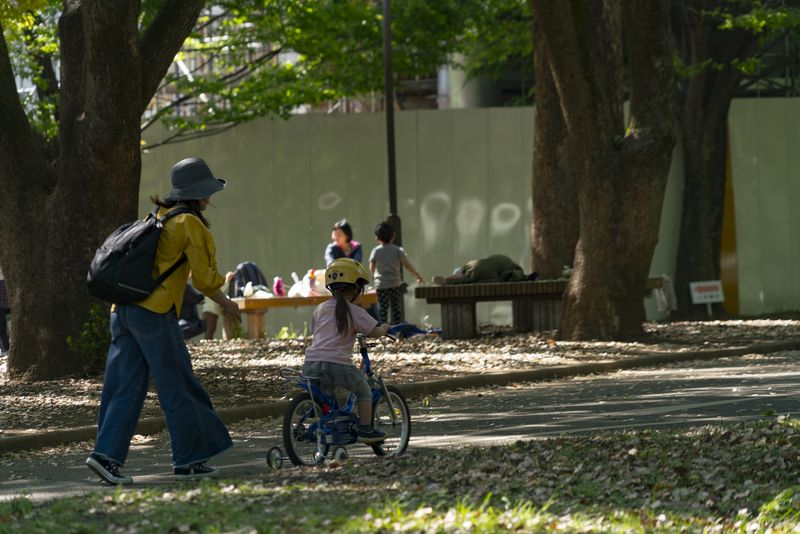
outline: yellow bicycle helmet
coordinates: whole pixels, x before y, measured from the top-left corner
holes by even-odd
[[[359,289],[364,287],[369,281],[369,273],[365,267],[359,262],[350,258],[339,258],[330,263],[327,268],[325,274],[325,286],[330,290],[332,285],[344,283],[356,285]]]

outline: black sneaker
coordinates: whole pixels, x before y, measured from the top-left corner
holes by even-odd
[[[386,434],[383,432],[375,429],[371,426],[365,426],[359,425],[357,429],[357,438],[359,442],[367,444],[379,443],[386,440]]]
[[[131,476],[124,476],[120,474],[119,469],[120,465],[115,462],[105,459],[94,453],[92,453],[84,463],[105,482],[112,485],[125,485],[132,484],[133,480]]]
[[[207,466],[204,462],[200,462],[184,467],[178,467],[174,468],[174,476],[176,480],[186,480],[213,477],[218,474],[218,470],[219,469]]]

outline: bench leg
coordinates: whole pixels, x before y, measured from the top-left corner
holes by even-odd
[[[465,339],[477,337],[476,318],[476,308],[474,302],[460,302],[458,303],[444,303],[441,305],[442,325],[442,337],[446,339]]]
[[[259,339],[264,337],[265,333],[265,320],[266,310],[251,313],[247,313],[248,337],[252,339]]]
[[[534,331],[533,324],[534,326],[533,301],[529,300],[514,300],[512,303],[512,311],[513,331],[516,333],[522,333]]]
[[[525,300],[513,301],[512,305],[513,315],[513,327],[514,331],[520,333],[536,331],[541,331],[554,330],[559,329],[561,309],[561,299],[546,299],[540,300],[536,300]]]

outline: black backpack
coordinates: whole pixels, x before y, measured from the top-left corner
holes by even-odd
[[[252,282],[255,289],[264,289],[269,291],[269,283],[260,268],[253,262],[247,261],[238,264],[234,271],[235,275],[233,279],[229,282],[228,291],[228,296],[232,298],[244,296],[243,292],[245,287],[248,282]]]
[[[185,255],[157,278],[151,278],[161,232],[166,221],[174,216],[184,213],[191,213],[191,209],[184,207],[173,209],[161,218],[157,218],[158,206],[144,219],[123,225],[110,234],[95,254],[87,275],[87,286],[90,294],[99,299],[110,303],[123,304],[141,301],[148,296],[179,267],[186,261]]]

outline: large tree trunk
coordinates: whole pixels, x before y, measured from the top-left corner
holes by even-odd
[[[720,19],[710,14],[710,10],[720,6],[712,0],[673,0],[673,34],[676,47],[684,64],[694,68],[713,59],[714,65],[705,67],[698,73],[682,81],[678,111],[684,154],[684,171],[685,183],[679,245],[676,266],[676,293],[679,308],[672,318],[681,319],[702,319],[706,317],[705,307],[692,305],[688,283],[695,281],[719,279],[725,183],[728,113],[736,89],[742,80],[742,72],[731,66],[734,60],[747,58],[757,53],[760,45],[756,35],[743,30],[720,30]],[[745,4],[726,3],[725,7],[735,12],[750,7]]]
[[[5,42],[0,40],[0,191],[4,202],[0,215],[0,261],[10,289],[13,324],[9,371],[12,378],[44,379],[79,374],[91,363],[67,345],[68,336],[77,339],[87,319],[92,300],[85,287],[86,272],[95,249],[114,227],[137,216],[140,169],[140,120],[142,112],[197,17],[202,0],[167,0],[141,40],[138,27],[139,2],[108,2],[66,3],[59,24],[61,51],[61,72],[58,161],[49,164],[37,148],[36,138],[22,110],[16,91]]]
[[[721,240],[724,203],[728,113],[731,99],[723,94],[707,103],[693,95],[687,95],[681,120],[681,129],[683,141],[685,186],[676,271],[676,282],[678,309],[673,317],[677,319],[703,319],[707,317],[706,307],[692,305],[689,289],[689,282],[719,279],[720,271]]]
[[[658,225],[674,139],[672,124],[673,109],[671,44],[668,25],[669,13],[667,0],[640,3],[633,0],[622,2],[551,2],[547,0],[533,0],[534,17],[540,25],[537,39],[543,39],[564,119],[569,157],[574,166],[579,207],[580,235],[575,254],[575,267],[564,297],[559,337],[563,339],[622,339],[639,335],[644,315],[642,297],[658,234]],[[628,37],[630,104],[630,120],[626,130],[623,112],[623,23]]]
[[[578,205],[575,179],[566,150],[565,126],[560,104],[550,69],[548,52],[545,48],[544,40],[535,38],[536,28],[534,34],[534,77],[536,84],[533,153],[533,171],[532,186],[533,212],[531,232],[532,248],[532,269],[543,279],[559,279],[564,267],[573,265],[579,233]]]

